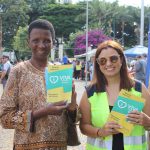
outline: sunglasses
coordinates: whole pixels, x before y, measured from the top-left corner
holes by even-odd
[[[102,66],[106,64],[108,60],[108,59],[107,59],[103,57],[99,59],[97,58],[96,60],[98,64]],[[117,63],[119,59],[120,56],[118,55],[114,55],[109,57],[110,62],[113,63]]]

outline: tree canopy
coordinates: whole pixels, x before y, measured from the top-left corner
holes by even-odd
[[[17,32],[16,36],[14,36],[13,47],[15,50],[25,52],[26,51],[30,51],[30,50],[27,43],[27,25],[26,27],[22,27],[20,26]]]
[[[29,9],[29,8],[25,0],[1,0],[0,7],[2,19],[3,39],[3,43],[4,47],[11,49],[12,49],[12,46],[13,38],[19,28],[19,26],[26,26],[28,23],[29,15],[28,17],[27,13]]]
[[[28,51],[27,47],[25,48],[19,44],[19,40],[25,40],[25,34],[24,27],[26,28],[30,22],[38,18],[48,19],[53,24],[56,31],[56,37],[63,38],[64,40],[67,51],[72,51],[73,48],[75,48],[75,40],[79,33],[85,33],[86,15],[86,2],[81,2],[77,4],[58,4],[53,0],[38,0],[40,1],[34,0],[1,0],[0,7],[0,14],[2,18],[3,36],[3,47],[7,48],[11,50],[12,48],[17,49],[20,51]],[[100,30],[109,37],[116,40],[120,41],[125,47],[131,47],[135,45],[139,44],[140,8],[129,6],[127,7],[118,5],[118,1],[111,3],[104,0],[92,0],[89,4],[89,31],[94,30]],[[145,32],[144,38],[147,42],[148,23],[148,15],[150,11],[150,7],[145,7]],[[70,39],[71,35],[74,39]],[[21,43],[24,44],[25,42]]]
[[[55,27],[56,35],[57,37],[61,37],[68,38],[70,33],[74,32],[79,29],[81,29],[82,25],[83,27],[85,23],[85,20],[76,20],[76,17],[86,9],[83,8],[79,6],[81,5],[77,5],[67,4],[69,5],[63,4],[52,4],[48,5],[47,9],[45,9],[43,13],[45,15],[41,16],[40,17],[48,20],[53,23],[54,27]]]

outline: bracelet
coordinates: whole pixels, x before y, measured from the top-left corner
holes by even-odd
[[[97,131],[97,137],[102,139],[103,140],[106,138],[102,135],[99,135],[99,131],[101,131],[101,133],[102,133],[101,129],[102,131],[102,128],[99,128]]]
[[[99,134],[98,134],[101,129],[100,127],[97,131],[97,137],[99,137]]]

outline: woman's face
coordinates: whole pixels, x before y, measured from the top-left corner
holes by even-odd
[[[30,34],[29,43],[28,42],[30,49],[31,47],[32,53],[33,58],[38,60],[41,59],[47,59],[48,56],[52,48],[52,38],[51,34],[49,30],[39,29],[37,28],[36,30],[36,28],[32,30]]]
[[[112,48],[106,48],[108,49],[103,49],[98,57],[97,61],[99,65],[101,71],[107,79],[107,77],[112,77],[120,75],[120,71],[122,64],[120,57],[120,56],[116,50]]]

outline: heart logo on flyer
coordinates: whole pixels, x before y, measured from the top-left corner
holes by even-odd
[[[54,84],[58,82],[58,76],[51,76],[50,75],[49,80],[52,84]]]
[[[127,103],[122,100],[118,100],[118,107],[122,109],[126,107],[127,107]]]

